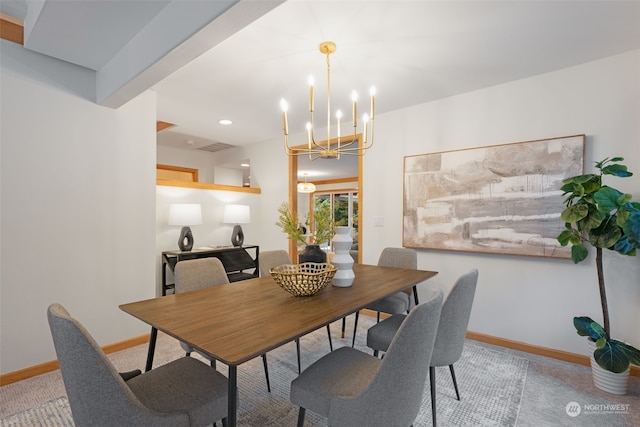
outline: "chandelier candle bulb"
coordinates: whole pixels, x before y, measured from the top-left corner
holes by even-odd
[[[357,100],[358,96],[356,91],[354,90],[351,95],[353,109],[352,113],[354,132],[357,128]]]
[[[309,76],[308,82],[309,82],[310,89],[309,102],[309,112],[313,112],[314,110],[314,80],[313,76]]]
[[[288,130],[287,113],[288,105],[284,99],[281,99],[280,105],[283,112],[283,128],[285,135],[288,135]]]
[[[370,109],[370,117],[372,121],[374,117],[374,97],[376,93],[376,91],[375,87],[372,86],[370,90],[371,101],[370,104],[371,104]]]

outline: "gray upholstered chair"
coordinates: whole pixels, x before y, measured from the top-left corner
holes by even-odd
[[[260,252],[259,256],[260,276],[270,276],[270,270],[274,267],[285,264],[292,264],[291,260],[287,251],[283,250],[273,250],[269,251],[264,251]],[[300,339],[295,339],[297,353],[298,373],[301,373],[301,358]],[[330,326],[327,324],[327,331],[329,340],[330,350],[333,351],[331,336]]]
[[[260,275],[268,277],[271,275],[270,270],[274,267],[279,265],[288,264],[292,264],[291,260],[287,251],[283,250],[272,250],[270,251],[264,251],[260,252],[259,257]]]
[[[47,315],[56,351],[75,426],[147,426],[151,427],[202,426],[210,425],[216,420],[225,418],[227,414],[227,380],[225,376],[199,361],[191,358],[183,357],[126,381],[122,378],[101,349],[84,327],[59,304],[53,304],[48,307]]]
[[[177,262],[174,268],[175,294],[228,283],[229,281],[224,266],[220,260],[214,257],[189,260]],[[210,361],[211,366],[215,367],[216,361],[209,356],[203,353],[198,351],[186,343],[181,341],[180,344],[188,357],[194,350],[203,357]],[[262,357],[267,387],[268,391],[271,392],[266,353]]]
[[[330,426],[410,426],[414,421],[420,409],[425,387],[429,364],[437,331],[443,297],[441,291],[434,291],[431,299],[412,310],[394,338],[384,359],[380,359],[350,347],[343,347],[324,356],[308,368],[291,383],[290,398],[292,403],[299,406],[298,427],[303,426],[306,408],[328,418]]]
[[[457,398],[460,401],[460,396],[455,375],[453,364],[458,361],[461,357],[478,279],[478,270],[474,269],[459,277],[449,293],[443,305],[437,336],[430,365],[430,380],[433,422],[436,426],[436,373],[435,368],[439,366],[449,366]],[[381,351],[386,351],[392,341],[394,336],[407,316],[399,314],[386,319],[370,328],[367,337],[367,345],[374,350],[374,357]]]
[[[398,248],[386,247],[381,253],[377,265],[381,266],[411,269],[417,269],[417,253],[414,249],[406,248]],[[378,301],[364,308],[377,312],[377,321],[380,322],[380,313],[396,314],[408,312],[411,307],[411,291],[402,291]],[[352,341],[352,348],[355,344],[356,335],[359,316],[359,312],[355,312],[355,316],[354,329]],[[418,304],[417,288],[414,285],[412,289],[414,300],[414,305]]]

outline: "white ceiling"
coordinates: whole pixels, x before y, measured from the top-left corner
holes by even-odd
[[[158,134],[158,144],[192,149],[218,142],[234,145],[246,145],[278,138],[283,134],[279,101],[284,97],[289,102],[289,133],[302,132],[307,119],[308,91],[307,78],[312,73],[316,80],[316,123],[325,123],[326,77],[325,57],[318,52],[319,43],[328,39],[337,43],[337,52],[331,56],[332,109],[340,108],[350,117],[349,95],[354,88],[364,97],[372,83],[377,87],[376,114],[382,113],[555,70],[640,48],[640,2],[636,1],[341,1],[313,0],[263,1],[110,1],[23,0],[2,2],[3,13],[26,10],[25,28],[32,26],[25,47],[97,70],[99,75],[115,68],[112,59],[128,49],[128,61],[122,61],[121,68],[135,63],[133,52],[145,55],[141,39],[132,53],[133,38],[144,39],[146,31],[163,19],[160,33],[146,33],[155,47],[165,42],[164,51],[172,61],[160,71],[148,63],[141,63],[139,72],[131,73],[141,90],[152,88],[158,96],[158,119],[178,125]],[[196,8],[201,21],[182,11]],[[217,124],[222,117],[233,120],[231,127]],[[41,11],[31,23],[28,14],[40,7]],[[192,36],[190,42],[178,43],[177,39]],[[360,111],[364,111],[367,102],[361,102]]]

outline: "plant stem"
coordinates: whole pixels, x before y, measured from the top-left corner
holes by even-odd
[[[607,336],[608,341],[610,337],[610,328],[608,307],[605,286],[603,266],[602,259],[602,248],[598,247],[596,249],[596,261],[598,280],[600,294],[601,304],[603,315],[604,325],[604,329]]]

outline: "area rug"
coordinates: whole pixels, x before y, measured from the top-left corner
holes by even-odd
[[[467,342],[460,360],[455,365],[456,373],[462,401],[457,401],[448,368],[437,368],[437,406],[438,426],[516,426],[529,360],[492,350]],[[269,370],[272,392],[267,392],[261,358],[257,358],[238,367],[238,376],[240,404],[237,425],[253,427],[278,426],[296,426],[297,408],[289,402],[289,385],[297,375],[295,345],[291,343],[268,353]],[[38,426],[65,427],[74,425],[66,396],[62,396],[36,407],[13,415],[0,421],[1,427],[33,427]],[[301,338],[303,369],[329,350],[326,331],[321,330]],[[415,427],[432,426],[431,408],[429,387],[427,381],[421,410],[414,424]],[[308,410],[305,426],[327,426],[327,420]],[[342,339],[338,335],[332,339],[334,348],[344,345],[350,345],[350,337]],[[181,354],[177,345],[175,355],[162,354],[157,359],[161,364]],[[355,347],[365,350],[364,343],[366,333],[360,331]],[[226,367],[218,366],[221,372],[226,372]]]

